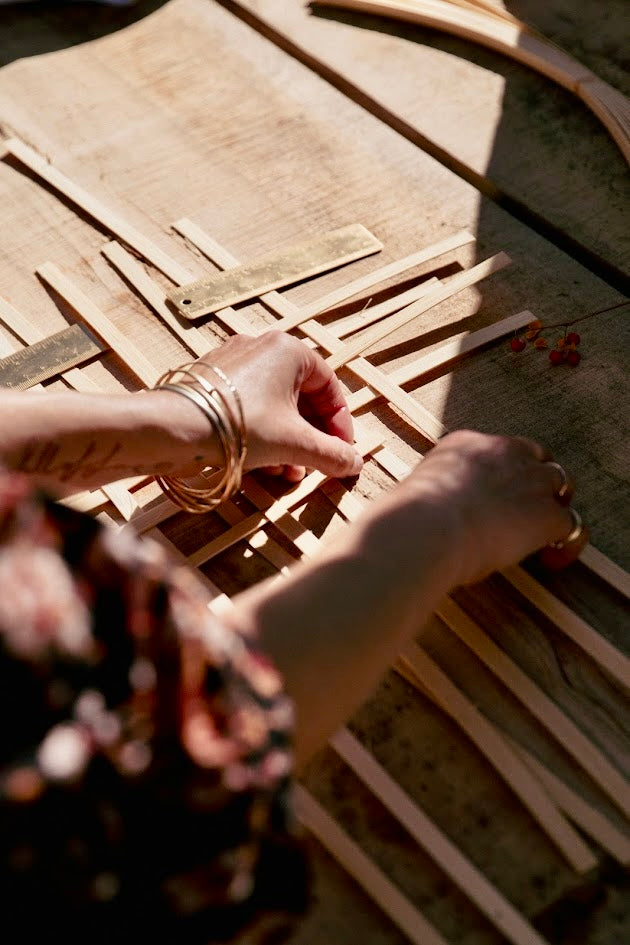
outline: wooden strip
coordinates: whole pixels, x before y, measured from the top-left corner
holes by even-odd
[[[403,391],[386,375],[363,359],[355,359],[347,366],[398,407],[411,422],[415,423],[426,438],[434,443],[445,431],[444,426],[410,395]],[[345,351],[347,347],[325,328],[313,320],[302,323],[302,330],[327,351]],[[203,244],[204,250],[216,265],[227,267],[234,265],[237,260],[213,240],[200,238],[199,242]],[[296,312],[296,307],[278,293],[270,292],[261,298],[272,310],[287,317]],[[349,400],[350,409],[354,410],[359,398],[354,394]],[[196,237],[205,236],[198,228],[194,231]],[[484,341],[487,335],[488,329],[484,329]],[[185,227],[186,232],[190,232],[190,228]],[[370,400],[375,395],[370,392]]]
[[[434,349],[431,353],[420,356],[413,361],[393,371],[388,375],[390,382],[400,385],[419,380],[428,373],[440,368],[449,366],[477,349],[525,327],[535,317],[528,311],[523,311],[474,332],[461,333]],[[370,404],[375,398],[374,392],[367,388],[351,394],[348,400],[351,411],[355,412]]]
[[[197,318],[234,304],[252,299],[271,290],[298,282],[381,251],[383,245],[365,227],[357,223],[321,234],[282,250],[275,249],[252,261],[167,292],[167,298],[185,318]]]
[[[316,837],[329,852],[359,884],[402,932],[416,945],[449,945],[446,941],[344,831],[301,785],[295,785],[293,789],[294,802],[298,818]]]
[[[66,301],[77,313],[116,353],[137,378],[148,388],[153,387],[159,376],[159,372],[110,320],[92,303],[90,299],[69,280],[55,264],[46,263],[36,269],[38,276]]]
[[[347,729],[343,728],[329,740],[332,747],[449,877],[472,901],[500,932],[514,945],[549,945],[512,905],[460,851],[412,800]]]
[[[261,327],[249,323],[244,315],[229,308],[216,313],[218,317],[234,330],[255,335],[262,334],[270,329],[279,330],[287,321],[293,319],[300,311],[296,305],[275,290],[262,294],[259,298],[270,310],[280,316],[280,320],[274,324]],[[405,299],[414,300],[425,296],[434,287],[439,284],[438,279],[430,279],[406,293],[391,298],[358,314],[354,320],[344,320],[339,336],[350,333],[358,327],[362,328],[401,308],[405,303]],[[239,265],[237,258],[226,250],[216,241],[197,226],[186,221],[179,221],[184,225],[178,230],[179,223],[173,226],[184,235],[216,265],[224,271]],[[314,332],[321,327],[311,319],[304,321],[300,316],[300,327],[308,342],[314,339]],[[326,329],[335,334],[334,325]]]
[[[521,567],[517,565],[506,569],[502,572],[503,576],[574,642],[586,652],[615,680],[627,691],[630,691],[630,659],[610,643],[566,605],[535,580]]]
[[[504,739],[523,760],[542,784],[557,805],[573,822],[577,826],[620,862],[624,866],[630,864],[630,839],[616,827],[599,811],[568,786],[521,745],[494,726],[497,737]],[[444,711],[450,714],[449,703],[440,698],[438,692],[431,692],[425,687],[418,685],[425,695]],[[414,685],[419,684],[418,677],[413,678],[403,671],[405,678]]]
[[[532,770],[558,805],[577,826],[624,866],[630,866],[630,838],[619,830],[599,811],[566,784],[522,746],[510,738],[509,742]]]
[[[191,565],[198,566],[260,529],[268,522],[273,522],[282,528],[284,514],[310,496],[328,477],[317,470],[307,475],[298,485],[277,500],[268,508],[252,514],[196,551],[188,560]],[[365,456],[380,446],[380,438],[373,434],[364,436],[355,446]]]
[[[121,275],[132,285],[137,292],[159,317],[178,337],[194,355],[200,357],[212,350],[212,343],[193,325],[184,326],[167,305],[165,291],[152,279],[138,260],[114,240],[102,247],[101,252]]]
[[[382,267],[366,275],[354,280],[299,309],[295,305],[293,312],[282,317],[273,327],[279,330],[288,331],[319,315],[339,305],[352,297],[412,268],[475,241],[475,237],[467,231],[460,231],[439,242]],[[227,254],[219,244],[194,223],[184,218],[173,224],[173,228],[186,238],[211,260],[225,268],[238,265],[235,258],[231,256],[232,262],[226,261]],[[223,263],[217,262],[221,258],[225,259]]]
[[[624,778],[602,753],[555,703],[534,683],[452,599],[446,598],[435,611],[438,616],[501,681],[577,762],[609,798],[626,816],[630,818],[630,787]]]
[[[85,190],[73,182],[26,144],[15,137],[3,142],[7,152],[38,176],[122,241],[148,260],[175,283],[186,283],[195,277],[187,270],[173,260],[155,244]]]
[[[580,555],[580,561],[625,597],[630,599],[630,574],[589,543],[582,551]]]
[[[430,657],[414,643],[405,649],[394,666],[407,680],[423,689],[427,689],[458,723],[523,803],[547,835],[561,852],[573,869],[582,874],[597,866],[597,859],[560,812],[539,782],[494,727],[460,691]]]
[[[442,283],[438,279],[433,277],[401,293],[396,294],[380,303],[369,306],[351,315],[330,323],[326,326],[328,331],[337,338],[342,338],[361,330],[388,315],[397,311],[423,297]],[[316,321],[310,320],[302,324],[301,329],[308,337],[312,337],[309,330],[313,326],[319,325]]]
[[[426,296],[391,317],[384,323],[380,323],[371,327],[351,342],[345,343],[344,348],[327,359],[328,364],[335,370],[361,354],[365,350],[370,347],[410,321],[459,292],[509,265],[511,261],[508,255],[502,252],[469,269],[457,274],[444,286],[434,290]]]

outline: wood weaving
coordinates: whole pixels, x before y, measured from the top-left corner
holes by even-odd
[[[225,332],[297,331],[304,342],[322,351],[347,386],[349,403],[356,419],[357,445],[367,458],[366,471],[383,492],[408,473],[409,463],[390,446],[402,422],[415,460],[447,430],[444,423],[425,408],[417,394],[430,372],[447,371],[479,350],[527,326],[535,316],[527,309],[471,332],[460,331],[456,319],[445,325],[447,336],[400,367],[388,368],[382,356],[391,337],[405,325],[416,343],[434,328],[432,308],[510,264],[504,252],[438,280],[431,270],[402,291],[390,290],[388,298],[334,318],[337,309],[358,295],[472,242],[474,237],[464,230],[353,280],[301,308],[274,289],[259,296],[256,313],[224,306],[199,328],[180,320],[166,302],[173,288],[196,281],[206,274],[191,251],[189,267],[182,265],[16,138],[4,143],[10,154],[117,238],[102,245],[102,257],[120,276],[124,291],[133,292],[189,353],[199,356],[211,351]],[[599,802],[586,801],[531,750],[498,729],[421,646],[414,645],[401,655],[395,668],[469,737],[575,873],[584,874],[597,868],[599,846],[623,864],[630,862],[630,840],[616,819],[630,815],[627,784],[622,773],[554,700],[516,664],[455,601],[449,598],[436,612],[454,646],[464,645],[519,701],[523,716],[537,718],[549,753],[566,751],[577,764]],[[198,569],[212,608],[229,607],[230,587],[225,587],[221,559],[244,548],[241,564],[264,561],[265,573],[283,574],[301,557],[315,554],[328,537],[308,525],[311,503],[324,503],[338,528],[359,517],[367,500],[361,490],[361,477],[353,490],[316,472],[278,497],[261,474],[248,473],[238,496],[194,523],[174,506],[149,479],[130,480],[63,500],[98,516],[112,528],[140,530],[169,547],[176,559]],[[440,868],[512,945],[544,945],[545,940],[516,908],[392,778],[355,736],[345,729],[331,740],[332,748],[428,852]],[[298,813],[305,824],[411,941],[423,945],[447,945],[445,939],[302,784],[297,791]],[[619,650],[521,567],[505,571],[506,582],[605,673],[612,691],[630,687],[627,660]],[[131,377],[130,386],[152,386],[160,372],[138,346],[112,322],[53,259],[42,259],[35,274],[110,350],[111,357]],[[221,272],[239,266],[239,261],[193,221],[181,219],[171,227]],[[610,583],[611,592],[627,590],[628,575],[594,548],[587,548],[582,563]],[[20,343],[35,344],[39,334],[11,304],[0,304],[0,319]],[[99,389],[76,367],[63,373],[61,382],[78,390]],[[378,365],[368,359],[375,346],[381,359]],[[596,842],[593,848],[576,827]]]

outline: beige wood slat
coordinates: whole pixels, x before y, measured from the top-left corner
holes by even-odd
[[[579,828],[594,840],[623,866],[630,866],[630,838],[616,827],[599,811],[566,784],[522,746],[516,743],[513,739],[508,739],[513,747],[535,774],[558,805]]]
[[[580,561],[586,565],[601,578],[626,597],[630,599],[630,574],[589,543],[583,550],[580,556]]]
[[[581,873],[587,872],[597,865],[596,858],[558,809],[548,794],[524,763],[495,728],[461,692],[429,656],[416,644],[406,647],[396,663],[396,669],[409,681],[429,691],[457,722],[522,802],[575,871]]]
[[[598,810],[567,785],[521,745],[500,730],[486,719],[489,725],[493,726],[497,739],[503,739],[519,755],[552,798],[559,808],[582,830],[623,865],[627,866],[630,861],[630,838],[615,826]],[[457,721],[457,716],[452,713],[449,701],[443,698],[438,690],[430,691],[420,683],[420,679],[400,664],[397,669],[411,684],[416,686],[439,707]],[[467,698],[460,692],[462,699]]]
[[[436,610],[438,616],[504,684],[528,710],[579,764],[607,796],[626,816],[630,818],[630,785],[608,759],[584,734],[560,708],[517,665],[452,599],[446,598]]]
[[[519,564],[502,571],[503,575],[508,581],[571,639],[586,652],[614,679],[630,692],[630,659],[608,641],[568,607],[534,579]],[[587,553],[587,558],[598,557]]]
[[[519,912],[435,824],[349,731],[344,727],[330,739],[331,746],[449,877],[471,900],[499,931],[514,945],[549,945]]]
[[[508,266],[511,262],[510,257],[503,251],[479,264],[452,277],[447,284],[436,289],[383,323],[372,326],[351,342],[346,343],[343,349],[330,356],[327,360],[330,366],[335,370],[343,365],[415,318],[461,291]]]
[[[87,191],[61,173],[54,165],[48,162],[32,148],[17,138],[11,138],[4,141],[5,150],[66,198],[149,261],[172,280],[179,284],[191,281],[195,278],[191,273],[172,259],[155,244]]]
[[[120,358],[133,374],[148,388],[153,387],[160,374],[148,360],[92,301],[79,289],[70,280],[55,264],[49,262],[37,267],[37,275],[72,307],[77,313],[105,342]]]
[[[328,851],[359,884],[414,945],[449,945],[446,941],[386,876],[312,796],[305,788],[298,784],[294,786],[293,795],[298,818],[317,838]]]
[[[100,250],[116,270],[132,285],[147,304],[186,346],[194,354],[200,358],[211,350],[213,344],[193,325],[184,326],[168,306],[165,292],[146,271],[138,260],[116,241],[111,241]]]

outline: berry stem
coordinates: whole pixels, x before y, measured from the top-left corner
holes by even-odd
[[[563,327],[566,335],[566,329],[570,326],[599,314],[602,314],[616,309],[626,305],[630,304],[630,300],[626,300],[626,301],[591,312],[568,321],[564,320],[554,323],[543,325],[544,329]]]

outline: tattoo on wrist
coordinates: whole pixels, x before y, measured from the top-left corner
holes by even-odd
[[[106,472],[113,479],[139,475],[149,475],[152,471],[143,466],[112,462],[122,449],[122,443],[115,443],[102,458],[97,458],[98,442],[94,440],[89,442],[75,459],[58,460],[62,448],[59,443],[30,444],[25,447],[15,466],[19,470],[28,474],[53,477],[63,483],[78,481],[86,482],[98,477]],[[167,473],[174,467],[171,462],[163,461],[155,464],[154,473]]]

